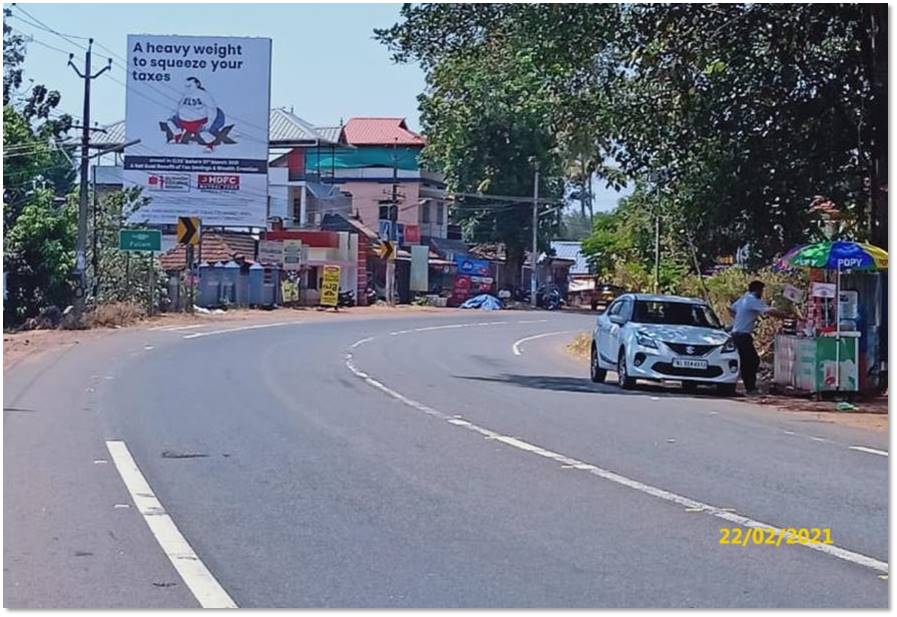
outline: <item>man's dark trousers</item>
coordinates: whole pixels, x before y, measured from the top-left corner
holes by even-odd
[[[750,392],[756,390],[756,380],[757,372],[760,363],[760,359],[754,347],[753,339],[750,334],[738,333],[734,333],[733,337],[738,353],[739,351],[741,375],[746,391]]]

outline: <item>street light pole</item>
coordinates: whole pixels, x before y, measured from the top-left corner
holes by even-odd
[[[537,277],[536,270],[537,264],[538,214],[539,192],[539,169],[537,161],[535,167],[533,192],[532,213],[532,241],[531,264],[531,306],[535,308],[537,305]]]
[[[655,251],[654,284],[654,294],[658,293],[659,289],[660,263],[660,218],[659,212],[655,214]]]
[[[74,54],[70,54],[68,64],[84,82],[84,94],[83,105],[80,174],[78,230],[76,245],[76,251],[75,274],[77,278],[74,305],[74,319],[76,324],[80,324],[84,309],[87,231],[89,179],[90,115],[90,85],[92,80],[111,68],[112,61],[110,57],[107,65],[95,74],[91,74],[91,60],[93,39],[90,38],[85,54],[85,66],[83,74],[73,62]]]

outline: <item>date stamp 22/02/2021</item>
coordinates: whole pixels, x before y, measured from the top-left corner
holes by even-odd
[[[720,528],[719,543],[725,545],[746,546],[750,544],[759,545],[775,546],[799,544],[833,544],[830,528],[784,528],[780,529],[766,528],[745,528],[737,527],[727,528]]]

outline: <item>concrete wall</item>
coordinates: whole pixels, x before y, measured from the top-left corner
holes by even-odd
[[[355,182],[347,181],[341,183],[341,189],[352,194],[352,210],[359,213],[364,224],[372,229],[376,230],[378,226],[380,201],[391,199],[392,185],[388,183],[368,182]],[[418,203],[420,199],[420,184],[416,182],[400,182],[398,190],[400,197],[398,217],[398,222],[415,225],[419,224]]]

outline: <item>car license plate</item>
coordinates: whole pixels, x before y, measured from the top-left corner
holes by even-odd
[[[677,368],[698,369],[708,369],[708,361],[699,359],[675,358],[672,360],[673,367]]]

